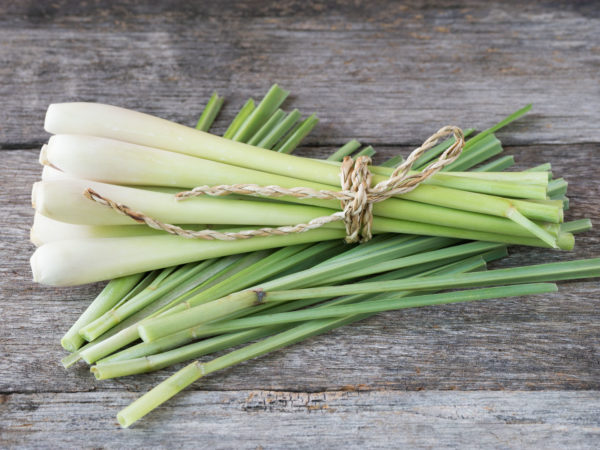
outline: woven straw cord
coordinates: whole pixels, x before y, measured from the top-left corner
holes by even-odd
[[[83,194],[91,200],[107,206],[149,227],[187,238],[213,240],[230,240],[245,239],[257,236],[268,236],[283,235],[308,231],[336,221],[344,221],[347,242],[367,242],[372,236],[373,204],[387,199],[393,196],[410,192],[423,182],[457,159],[460,155],[465,144],[463,130],[454,126],[445,126],[432,135],[418,148],[413,151],[403,163],[396,168],[388,179],[371,187],[371,174],[368,167],[371,162],[370,157],[362,156],[353,161],[351,157],[345,157],[340,169],[341,191],[317,190],[303,187],[285,188],[278,186],[261,186],[254,184],[244,184],[209,186],[200,186],[188,191],[177,193],[176,198],[180,200],[202,195],[219,196],[234,194],[253,195],[275,198],[285,196],[289,196],[301,199],[311,198],[341,201],[342,211],[326,216],[316,218],[305,224],[231,232],[222,232],[208,229],[199,231],[187,230],[177,226],[161,222],[140,212],[102,196],[89,187]],[[431,148],[441,139],[450,135],[454,135],[454,143],[421,172],[409,174],[414,163],[426,151]]]

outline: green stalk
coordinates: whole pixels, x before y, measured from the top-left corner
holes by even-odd
[[[138,364],[129,367],[129,361],[133,358],[150,357],[155,370],[162,367],[184,361],[187,359],[199,357],[213,350],[215,342],[220,342],[218,337],[208,339],[179,348],[175,348],[195,339],[197,329],[171,335],[149,343],[144,342],[98,362],[94,372],[97,377],[101,378],[109,372],[115,373],[115,369],[122,374],[133,374]],[[371,280],[388,280],[403,277],[413,277],[436,274],[451,273],[460,273],[485,268],[485,260],[478,256],[441,266],[425,267],[413,267],[383,274],[376,277],[372,277]],[[361,295],[363,296],[348,296],[331,301],[319,308],[330,306],[347,304],[360,301],[369,301],[376,297]],[[270,309],[271,313],[287,312],[298,306],[303,307],[312,305],[301,300],[293,305],[289,304],[283,304]],[[354,316],[356,321],[371,315]],[[313,334],[322,327],[318,326],[312,330]],[[222,350],[229,347],[222,347],[213,351]],[[160,355],[155,354],[169,350],[169,351]],[[496,256],[501,257],[506,255],[504,253]],[[486,254],[490,260],[493,256]],[[253,340],[248,336],[247,342]],[[241,332],[246,334],[252,330]],[[277,332],[268,327],[269,331]],[[411,291],[404,294],[410,295]],[[317,323],[322,326],[322,321]]]
[[[547,193],[548,197],[562,196],[566,194],[567,190],[568,184],[563,178],[559,178],[549,182]]]
[[[247,143],[251,145],[256,145],[272,131],[284,118],[286,114],[282,109],[278,109]],[[266,148],[265,146],[261,148]]]
[[[299,144],[312,130],[318,123],[318,119],[315,114],[312,114],[299,124],[297,128],[283,141],[280,141],[274,148],[277,152],[282,153],[289,154],[294,151]]]
[[[326,318],[341,317],[356,314],[372,313],[411,308],[486,299],[538,294],[557,291],[557,285],[550,283],[537,283],[533,284],[505,285],[498,287],[457,291],[446,293],[396,298],[392,293],[387,300],[372,301],[343,306],[333,306],[325,308],[313,308],[285,313],[267,314],[238,319],[229,320],[222,324],[204,325],[198,334],[215,335],[258,327],[278,325]]]
[[[513,155],[507,155],[496,159],[486,164],[480,166],[471,170],[475,172],[491,172],[496,171],[500,172],[514,165],[515,163]]]
[[[328,161],[342,161],[345,156],[348,156],[358,149],[361,145],[359,141],[353,139],[341,147],[327,158]]]
[[[224,134],[223,137],[227,139],[231,139],[239,129],[242,124],[246,121],[255,108],[254,100],[250,98],[244,105],[238,113]]]
[[[184,314],[180,313],[150,320],[139,326],[138,331],[144,341],[151,341],[190,327],[216,320],[231,313],[263,303],[300,300],[306,298],[325,297],[405,290],[424,290],[442,288],[459,288],[497,285],[503,283],[523,283],[583,278],[600,276],[600,258],[594,259],[545,264],[450,276],[429,277],[417,279],[318,287],[305,289],[293,289],[282,291],[274,291],[257,289],[238,292],[210,303],[192,308]]]
[[[442,171],[459,171],[466,170],[502,152],[502,147],[500,141],[492,134],[490,134],[479,140],[471,139],[476,142],[469,147],[465,146],[463,152],[454,162],[445,167]]]
[[[277,143],[294,125],[301,116],[300,112],[296,109],[295,109],[288,114],[288,115],[273,128],[269,132],[266,136],[261,139],[256,145],[261,148],[268,149],[273,149]]]
[[[579,233],[588,231],[592,229],[592,223],[590,219],[586,218],[582,219],[568,222],[561,224],[561,231],[576,234],[574,233]]]
[[[437,157],[451,146],[455,141],[454,137],[449,138],[426,151],[417,159],[413,165],[414,171],[422,171],[433,159]],[[383,165],[389,167],[393,167],[402,162],[394,160]],[[468,129],[464,131],[464,137],[466,138],[474,132],[474,129]]]
[[[243,361],[259,356],[305,338],[306,332],[302,327],[295,327],[288,331],[227,354],[206,363],[194,362],[182,369],[121,411],[117,416],[119,422],[123,427],[127,427],[198,379],[208,374]],[[557,290],[553,284],[542,288],[535,287],[531,290],[550,292]],[[489,295],[490,290],[482,290]],[[496,290],[494,294],[499,294]]]
[[[211,97],[208,103],[198,121],[196,127],[196,129],[203,131],[207,131],[209,130],[221,109],[225,98],[218,96],[217,92],[214,92]]]
[[[370,157],[374,156],[376,152],[375,151],[372,146],[368,146],[364,148],[359,152],[354,155],[354,158],[357,158],[361,156],[365,156]]]
[[[108,283],[100,293],[61,339],[61,344],[64,349],[71,352],[76,351],[85,341],[79,334],[80,329],[95,320],[119,302],[127,293],[133,289],[138,282],[142,279],[143,273],[136,274],[114,279]]]
[[[289,94],[289,92],[282,89],[275,83],[269,90],[263,99],[255,109],[251,113],[246,120],[236,132],[233,137],[233,141],[246,142],[256,133],[274,112],[278,109]]]

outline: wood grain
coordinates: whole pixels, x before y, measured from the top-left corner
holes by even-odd
[[[521,169],[551,160],[555,173],[569,180],[570,220],[589,216],[596,224],[600,216],[600,131],[600,75],[600,12],[593,2],[434,2],[339,1],[147,2],[136,0],[88,2],[73,0],[0,2],[0,144],[2,163],[0,174],[0,395],[0,447],[109,447],[306,448],[409,447],[594,448],[600,432],[600,287],[597,280],[562,283],[558,294],[386,313],[208,377],[128,431],[118,429],[115,412],[175,370],[103,382],[95,381],[84,364],[66,372],[61,365],[60,337],[100,289],[100,284],[66,289],[45,288],[30,282],[28,232],[31,221],[30,186],[40,176],[36,150],[49,136],[43,132],[43,115],[49,102],[98,101],[130,107],[191,125],[214,89],[229,100],[214,130],[220,133],[247,97],[258,97],[275,81],[294,93],[284,108],[318,113],[322,121],[299,154],[318,158],[351,137],[376,145],[376,161],[408,150],[446,123],[484,128],[525,103],[534,102],[534,112],[499,134]],[[596,229],[577,237],[576,251],[567,253],[516,247],[493,267],[600,256],[600,232]]]
[[[524,7],[518,3],[492,2],[444,3],[436,8],[425,2],[410,6],[395,2],[363,3],[341,1],[328,7],[318,2],[285,1],[270,7],[259,1],[240,3],[163,3],[153,7],[133,0],[122,2],[104,2],[97,6],[72,1],[0,3],[0,95],[5,100],[0,113],[0,146],[13,149],[25,143],[39,143],[48,138],[41,128],[48,103],[68,101],[98,101],[136,109],[191,125],[215,88],[230,102],[215,130],[221,132],[247,97],[260,95],[275,81],[294,93],[293,105],[306,113],[317,112],[323,124],[307,141],[314,145],[339,143],[354,137],[374,144],[417,144],[446,123],[483,128],[527,103],[534,102],[536,112],[517,124],[506,137],[506,143],[580,143],[600,141],[599,65],[600,51],[600,20],[596,11],[584,2],[533,3]]]
[[[239,391],[195,392],[177,397],[131,429],[122,430],[114,418],[114,411],[123,407],[135,397],[132,393],[114,392],[13,395],[4,396],[1,406],[9,419],[2,422],[1,432],[7,446],[34,448],[46,448],[50,442],[53,448],[87,447],[92,448],[253,448],[416,448],[564,448],[593,449],[600,438],[600,398],[597,391],[513,392],[459,392],[440,391],[418,392],[372,391],[353,390],[310,393],[244,390]]]

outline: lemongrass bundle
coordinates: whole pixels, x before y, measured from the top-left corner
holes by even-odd
[[[151,371],[257,339],[262,340],[205,363],[192,363],[117,415],[123,427],[131,424],[199,377],[340,326],[357,321],[379,311],[556,291],[556,286],[539,282],[600,276],[600,260],[586,260],[485,272],[485,262],[506,256],[506,243],[572,249],[573,234],[591,228],[588,220],[563,223],[563,212],[568,206],[565,180],[553,180],[549,164],[521,172],[500,172],[513,164],[512,156],[485,162],[503,150],[494,132],[529,110],[528,106],[467,141],[462,155],[445,169],[426,180],[413,191],[374,205],[373,229],[378,235],[371,241],[354,248],[342,245],[343,226],[337,222],[305,233],[230,241],[185,240],[148,227],[82,196],[88,187],[155,220],[197,230],[207,223],[235,231],[243,227],[272,227],[308,221],[337,211],[337,202],[312,198],[198,197],[178,202],[173,194],[199,185],[253,183],[336,191],[339,162],[345,155],[372,155],[376,151],[352,140],[324,161],[288,156],[317,121],[311,116],[300,123],[298,110],[287,114],[279,108],[288,93],[275,85],[258,105],[249,99],[221,138],[159,119],[105,105],[79,104],[50,105],[45,127],[56,134],[39,154],[45,173],[31,195],[37,214],[31,237],[41,246],[31,259],[35,278],[49,284],[76,284],[117,276],[62,339],[64,348],[74,352],[63,361],[66,367],[81,359],[93,365],[92,372],[100,379]],[[197,125],[197,130],[208,131],[224,100],[214,93]],[[426,151],[413,165],[414,171],[421,171],[454,143],[451,138]],[[398,156],[370,170],[376,183],[384,180],[403,159]],[[509,283],[521,284],[436,294],[432,293],[450,287],[497,286]],[[89,265],[89,270],[76,270],[76,264]],[[459,239],[482,241],[467,243]]]

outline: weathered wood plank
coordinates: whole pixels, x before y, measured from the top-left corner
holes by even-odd
[[[308,140],[313,144],[339,143],[353,137],[377,144],[417,144],[444,123],[485,127],[527,102],[534,102],[536,112],[515,126],[507,138],[510,143],[565,143],[600,142],[597,124],[600,120],[598,60],[600,53],[600,21],[596,10],[583,2],[528,5],[494,2],[447,3],[436,9],[426,2],[416,2],[416,7],[390,2],[358,4],[345,0],[329,6],[314,2],[286,1],[271,7],[255,0],[244,5],[179,2],[149,6],[132,0],[124,2],[103,2],[101,7],[73,1],[0,3],[0,23],[0,94],[4,100],[0,116],[0,147],[13,148],[47,139],[42,129],[44,111],[50,102],[82,100],[118,104],[192,125],[214,88],[228,97],[229,104],[216,128],[220,132],[246,98],[259,95],[274,81],[293,91],[295,98],[287,104],[307,113],[317,111],[323,124]]]
[[[257,391],[192,392],[174,399],[128,430],[121,430],[115,418],[117,411],[137,396],[133,392],[104,392],[77,394],[63,394],[5,395],[0,406],[0,436],[4,447],[46,448],[50,442],[53,448],[91,447],[98,448],[314,448],[538,448],[594,448],[600,438],[600,397],[597,391],[563,392],[459,392],[438,391],[409,393],[383,390],[379,391],[345,391],[312,393]]]
[[[212,390],[260,388],[311,391],[341,388],[346,385],[364,384],[371,389],[381,388],[414,390],[425,389],[600,389],[600,313],[598,307],[599,282],[595,281],[564,283],[560,293],[548,296],[431,308],[379,315],[358,325],[339,330],[210,377],[195,388]],[[11,263],[0,268],[1,312],[4,324],[1,329],[0,392],[67,392],[109,389],[146,390],[170,374],[172,370],[116,381],[96,382],[83,365],[65,373],[58,361],[63,354],[59,344],[60,337],[99,290],[98,285],[61,289],[42,287],[31,282],[28,262],[33,246],[26,243],[32,211],[29,205],[29,190],[40,171],[35,150],[3,151],[5,170],[0,175],[0,208],[4,213],[0,236],[3,260]],[[600,193],[600,181],[594,174],[600,158],[597,145],[523,147],[509,149],[525,167],[551,160],[556,171],[571,181],[570,194],[573,199],[568,218],[591,217],[596,221],[600,215],[597,200]],[[545,261],[598,256],[600,252],[600,235],[597,229],[579,237],[575,252],[565,253],[527,248],[512,250],[513,256],[497,265],[531,264]],[[398,149],[380,148],[380,153],[388,156]],[[318,155],[316,149],[307,149],[304,154]]]

